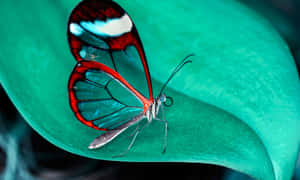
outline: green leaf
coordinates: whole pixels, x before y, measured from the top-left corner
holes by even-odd
[[[194,162],[218,164],[246,173],[258,179],[274,180],[290,179],[292,174],[299,147],[300,85],[295,64],[286,44],[268,22],[236,1],[173,0],[144,0],[118,1],[134,19],[144,45],[156,94],[172,69],[184,56],[195,52],[192,65],[187,65],[172,81],[166,93],[174,98],[174,105],[166,110],[166,118],[169,123],[167,154],[161,154],[163,146],[163,125],[155,121],[141,133],[130,152],[121,158],[111,158],[127,149],[130,139],[125,137],[132,132],[129,130],[111,143],[99,150],[88,150],[87,145],[102,132],[84,126],[74,116],[69,105],[67,88],[68,78],[76,62],[69,51],[66,34],[68,14],[78,2],[69,0],[61,1],[19,1],[15,3],[8,0],[1,0],[0,5],[0,19],[2,23],[0,30],[1,48],[0,77],[1,83],[18,109],[33,128],[52,143],[68,151],[87,157],[110,160],[133,161]]]

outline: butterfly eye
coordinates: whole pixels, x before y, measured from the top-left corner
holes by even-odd
[[[163,102],[164,106],[169,107],[173,105],[173,98],[168,96],[166,96],[166,100]]]

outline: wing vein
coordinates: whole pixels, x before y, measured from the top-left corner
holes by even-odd
[[[90,120],[91,121],[93,121],[105,118],[106,117],[110,116],[116,113],[121,111],[122,110],[126,108],[127,107],[123,107],[119,109],[110,113],[100,117]]]

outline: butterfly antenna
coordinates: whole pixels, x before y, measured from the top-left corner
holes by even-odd
[[[188,63],[189,63],[193,62],[191,60],[187,60],[191,57],[196,55],[193,54],[189,54],[191,55],[186,56],[175,68],[172,72],[171,74],[167,80],[162,87],[159,94],[162,94],[163,90],[165,89],[167,85],[174,76],[178,72],[180,71],[182,67]]]

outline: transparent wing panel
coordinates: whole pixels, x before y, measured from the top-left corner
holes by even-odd
[[[113,69],[116,70],[115,66],[112,60],[111,54],[106,50],[97,49],[97,48],[90,46],[83,46],[81,51],[84,52],[79,55],[84,59],[89,60],[93,60],[104,64]]]
[[[94,124],[96,124],[99,128],[114,129],[130,120],[134,117],[141,113],[141,111],[140,109],[132,108],[125,107],[119,111],[114,113],[111,115],[95,121]]]
[[[142,94],[146,97],[149,97],[149,92],[147,82],[145,75],[144,69],[137,50],[134,46],[127,46],[125,50],[126,51],[113,51],[112,55],[115,62],[115,67],[116,65],[117,70],[130,84],[134,84],[135,88]]]
[[[113,129],[125,123],[130,120],[134,117],[143,112],[143,105],[135,95],[133,94],[118,81],[106,73],[100,70],[90,69],[82,73],[85,75],[80,77],[74,84],[73,90],[75,94],[76,98],[76,105],[81,115],[86,121],[90,121],[99,128]],[[79,73],[75,71],[74,73]]]

